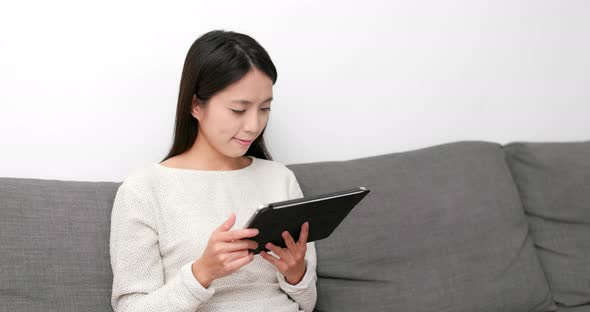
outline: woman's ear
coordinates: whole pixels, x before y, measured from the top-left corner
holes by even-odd
[[[200,104],[200,102],[197,98],[196,95],[193,95],[191,107],[191,115],[196,119],[199,121],[200,121],[202,108]]]

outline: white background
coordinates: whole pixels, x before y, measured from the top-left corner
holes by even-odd
[[[279,71],[266,139],[274,159],[285,164],[348,159],[410,150],[460,140],[486,140],[504,144],[513,141],[573,141],[590,139],[590,1],[505,1],[501,0],[409,1],[269,1],[4,1],[0,7],[0,176],[69,180],[122,181],[131,170],[161,160],[170,148],[181,70],[188,47],[201,35],[216,28],[249,34],[267,50]]]

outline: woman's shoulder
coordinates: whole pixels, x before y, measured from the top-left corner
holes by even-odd
[[[132,190],[138,192],[144,192],[150,189],[156,179],[157,180],[155,166],[158,164],[151,164],[143,165],[138,167],[132,168],[130,172],[123,181],[120,187],[126,189]]]
[[[263,175],[265,178],[272,177],[271,179],[277,183],[285,185],[290,188],[294,185],[298,185],[298,180],[293,170],[292,170],[283,163],[278,161],[270,160],[260,160],[263,165],[259,167],[265,166],[271,169]]]
[[[292,171],[286,165],[279,161],[253,157],[253,162],[250,168],[244,168],[233,173],[229,172],[207,172],[191,170],[176,169],[162,166],[160,163],[152,163],[133,168],[120,185],[124,188],[134,190],[137,192],[149,192],[157,188],[158,185],[167,184],[174,177],[190,177],[191,183],[207,183],[207,178],[219,176],[224,177],[240,176],[241,174],[256,173],[256,176],[273,177],[276,179],[290,180],[294,175]],[[195,179],[195,177],[202,177],[205,179]]]
[[[293,172],[286,165],[281,162],[274,160],[270,160],[258,158],[256,158],[256,162],[258,163],[258,167],[263,168],[261,169],[271,171],[277,174],[286,178],[289,178]]]

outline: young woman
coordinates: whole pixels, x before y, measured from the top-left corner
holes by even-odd
[[[136,170],[128,176],[118,189],[113,206],[111,218],[110,257],[114,277],[111,301],[114,311],[301,311],[312,312],[316,302],[316,255],[314,243],[307,243],[309,224],[303,224],[298,242],[286,231],[282,234],[288,248],[265,244],[271,252],[254,255],[248,251],[257,247],[257,243],[251,239],[257,235],[257,230],[242,228],[259,204],[304,197],[293,172],[281,163],[272,160],[265,146],[263,135],[269,119],[273,86],[277,78],[277,72],[267,52],[251,37],[236,32],[216,30],[206,33],[195,41],[189,50],[184,64],[177,107],[173,145],[163,161]]]

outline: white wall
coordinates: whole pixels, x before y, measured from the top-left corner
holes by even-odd
[[[505,143],[518,140],[537,141],[570,141],[590,139],[590,17],[590,1],[477,1],[471,0],[433,1],[281,1],[28,1],[4,3],[0,10],[0,176],[70,180],[121,181],[133,169],[162,159],[170,146],[179,81],[186,52],[197,37],[214,28],[248,33],[267,49],[280,74],[273,90],[275,98],[266,137],[275,160],[285,164],[329,160],[341,160],[408,150],[459,140],[484,140]]]

